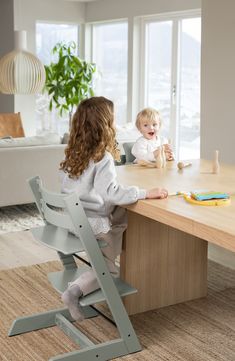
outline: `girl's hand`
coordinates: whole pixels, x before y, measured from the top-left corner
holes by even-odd
[[[154,189],[147,190],[146,197],[148,199],[160,199],[167,198],[168,194],[168,191],[166,189],[162,188],[152,188]]]

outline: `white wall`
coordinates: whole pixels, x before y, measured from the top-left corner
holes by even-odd
[[[202,0],[202,48],[201,55],[202,59],[201,72],[201,158],[212,159],[214,150],[218,149],[220,153],[220,160],[224,162],[235,164],[235,153],[233,149],[235,138],[235,49],[234,45],[235,23],[235,0]],[[235,253],[229,252],[219,247],[213,245],[209,245],[209,257],[217,262],[229,267],[235,269]]]
[[[14,30],[27,30],[27,49],[35,54],[35,37],[36,39],[35,28],[36,21],[50,21],[72,23],[84,23],[85,7],[83,3],[60,0],[14,0]],[[30,135],[35,133],[35,96],[21,95],[17,95],[15,98],[15,112],[21,111],[24,127],[26,135]]]
[[[235,164],[235,153],[233,149],[235,138],[235,48],[234,44],[235,24],[235,0],[202,0],[202,59],[201,114],[201,157],[211,159],[215,149],[219,149],[221,161]]]
[[[13,30],[14,18],[13,14],[14,4],[13,0],[0,0],[0,58],[4,55],[13,50],[14,42],[14,34]],[[14,108],[14,96],[12,95],[0,94],[0,112],[5,113],[12,112]]]
[[[93,2],[86,4],[86,21],[97,21],[123,18],[139,16],[164,13],[169,12],[180,11],[194,9],[200,9],[201,5],[201,0],[100,0],[102,1]]]

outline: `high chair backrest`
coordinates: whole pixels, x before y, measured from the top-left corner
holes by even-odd
[[[73,230],[74,229],[73,225],[71,221],[71,217],[66,212],[66,205],[64,199],[67,195],[56,193],[49,191],[43,187],[41,179],[37,176],[29,180],[29,183],[35,198],[36,203],[41,215],[46,223],[51,224],[55,226],[69,230]]]
[[[49,191],[43,187],[42,182],[39,175],[28,180],[29,184],[34,195],[37,207],[46,225],[40,227],[32,228],[31,231],[37,240],[47,246],[54,249],[58,252],[62,253],[66,255],[73,254],[79,252],[84,251],[84,238],[88,233],[94,240],[95,238],[79,198],[76,194],[69,195],[56,193]],[[72,203],[75,203],[76,207],[76,219],[74,222],[70,212],[68,209],[67,201],[72,198]],[[100,247],[106,246],[105,242],[98,241]]]

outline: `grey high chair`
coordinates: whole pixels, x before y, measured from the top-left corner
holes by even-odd
[[[17,318],[13,323],[8,336],[12,336],[57,325],[60,329],[76,343],[80,345],[80,349],[75,351],[51,357],[49,361],[79,361],[108,360],[142,350],[139,342],[120,297],[134,293],[138,291],[120,279],[114,279],[111,275],[105,262],[100,248],[105,247],[107,243],[97,241],[93,233],[77,194],[68,195],[53,193],[43,188],[40,177],[33,177],[29,182],[39,211],[46,225],[31,230],[35,238],[43,244],[56,250],[64,267],[64,271],[49,273],[48,278],[54,288],[60,293],[64,292],[68,284],[88,269],[88,264],[78,267],[74,258],[80,251],[85,251],[92,267],[96,273],[100,289],[78,300],[84,312],[86,319],[100,315],[92,305],[99,302],[106,301],[108,305],[119,332],[120,338],[102,343],[95,344],[71,323],[72,319],[66,307],[24,317]]]
[[[123,142],[123,147],[126,157],[126,163],[134,163],[132,162],[136,159],[135,158],[131,152],[131,150],[134,144],[134,142],[125,142],[124,144]]]

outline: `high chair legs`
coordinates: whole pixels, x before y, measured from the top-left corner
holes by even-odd
[[[45,328],[51,327],[57,325],[56,320],[58,315],[66,317],[67,320],[73,321],[67,308],[62,308],[58,309],[52,310],[46,312],[35,314],[28,316],[20,317],[14,320],[8,333],[8,336],[14,336],[20,334]],[[91,318],[97,316],[98,314],[92,307],[86,306],[83,309],[86,318]]]

